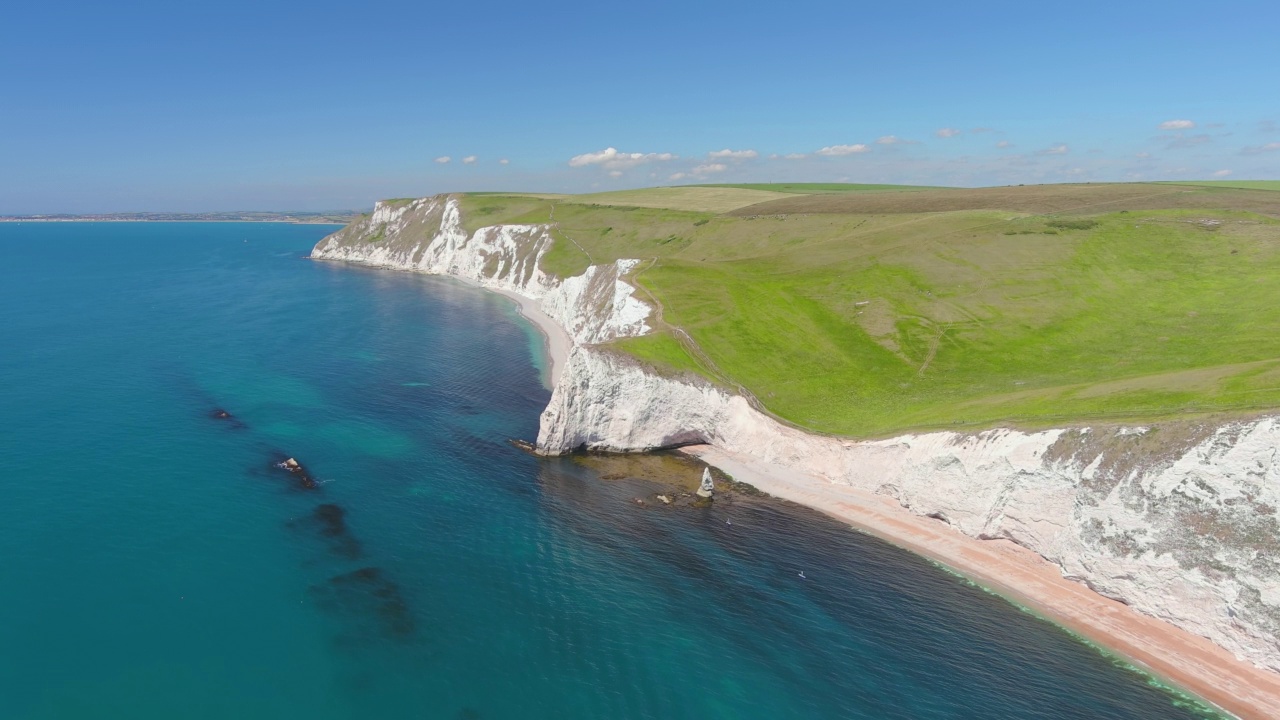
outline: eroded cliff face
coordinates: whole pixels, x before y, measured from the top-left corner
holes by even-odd
[[[554,242],[548,225],[503,225],[483,227],[470,234],[464,229],[457,197],[435,196],[412,201],[378,202],[373,212],[319,242],[310,257],[456,277],[488,287],[516,292],[539,301],[540,308],[559,323],[576,343],[597,343],[648,333],[649,307],[633,297],[634,287],[621,280],[639,261],[629,259],[591,267],[582,275],[558,281],[542,271],[539,262]]]
[[[453,199],[431,197],[392,209],[379,204],[373,215],[320,242],[314,256],[418,271],[444,273],[539,298],[542,306],[576,341],[540,423],[538,451],[551,455],[581,449],[639,451],[691,442],[707,442],[762,461],[895,498],[907,510],[938,518],[974,538],[1006,538],[1033,550],[1096,591],[1211,640],[1257,664],[1280,672],[1280,524],[1276,515],[1280,502],[1280,421],[1272,417],[1225,424],[1168,423],[1147,428],[1097,427],[1027,432],[1005,429],[974,433],[934,432],[874,441],[857,441],[807,434],[755,411],[745,399],[697,377],[662,374],[600,342],[648,332],[648,308],[636,299],[625,278],[635,261],[592,267],[585,275],[560,281],[543,273],[536,263],[552,242],[548,226],[501,226],[464,233]]]
[[[975,539],[1006,538],[1033,550],[1097,592],[1214,641],[1254,663],[1280,672],[1280,524],[1275,513],[1280,504],[1280,422],[1272,418],[1214,426],[1180,422],[1145,428],[1101,427],[1026,432],[1004,429],[968,434],[945,432],[905,435],[886,440],[855,441],[809,434],[784,425],[754,410],[744,399],[696,378],[664,378],[626,357],[602,348],[576,347],[542,418],[538,447],[549,454],[584,448],[617,451],[641,450],[688,442],[705,442],[776,465],[892,497],[912,512],[937,518]]]

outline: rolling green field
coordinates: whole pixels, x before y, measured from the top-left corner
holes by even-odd
[[[800,194],[818,194],[852,192],[877,192],[908,191],[930,189],[946,189],[932,186],[915,186],[884,184],[822,183],[748,183],[746,184],[729,184],[707,185],[701,187],[714,187],[744,189]]]
[[[661,208],[679,210],[713,212],[724,212],[770,200],[787,197],[786,193],[742,186],[685,186],[654,188],[630,191],[618,191],[575,196],[572,203],[585,204]]]
[[[1188,413],[1239,412],[1280,407],[1280,195],[1248,189],[1162,185],[1076,185],[900,192],[796,193],[729,210],[696,210],[693,200],[654,190],[653,207],[599,204],[599,196],[556,200],[513,196],[465,197],[463,212],[493,222],[547,222],[554,209],[557,243],[544,259],[545,270],[568,277],[589,265],[625,257],[646,258],[633,277],[660,309],[659,334],[620,342],[619,347],[667,372],[696,372],[721,383],[744,388],[777,416],[803,427],[844,435],[873,436],[916,428],[1036,425],[1118,418],[1138,421]],[[630,191],[623,201],[637,203],[646,191]]]
[[[1261,190],[1280,191],[1280,180],[1258,180],[1252,181],[1240,180],[1238,181],[1188,181],[1178,182],[1175,184],[1227,188],[1250,189]]]

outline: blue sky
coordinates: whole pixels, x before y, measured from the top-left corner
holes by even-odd
[[[365,208],[378,198],[461,190],[589,191],[686,182],[835,181],[965,185],[1147,179],[1280,179],[1280,2],[958,2],[836,3],[648,2],[625,6],[611,3],[171,2],[78,3],[48,0],[0,10],[0,213]]]

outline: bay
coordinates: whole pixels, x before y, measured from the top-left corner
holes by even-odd
[[[929,563],[802,507],[738,493],[705,508],[640,506],[632,500],[668,488],[663,478],[615,476],[575,459],[538,460],[505,443],[533,436],[549,393],[540,383],[541,339],[506,299],[451,280],[312,262],[304,255],[332,227],[282,224],[0,223],[0,717],[7,718],[698,718],[1192,718],[1206,714],[1133,669]],[[287,456],[301,460],[316,488],[273,465]],[[686,472],[674,460],[656,467]]]

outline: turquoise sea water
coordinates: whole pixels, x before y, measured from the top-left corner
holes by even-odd
[[[0,715],[1,719],[346,718],[480,719],[531,718],[937,718],[1192,718],[1202,713],[1051,626],[921,560],[812,512],[778,501],[741,498],[705,509],[637,507],[630,498],[655,489],[638,480],[609,480],[570,460],[539,461],[506,445],[507,437],[532,438],[548,393],[539,383],[540,340],[506,299],[444,279],[315,263],[301,257],[330,227],[242,224],[0,224]],[[309,490],[272,464],[288,454],[301,460],[320,485]],[[235,419],[210,417],[220,407]]]

